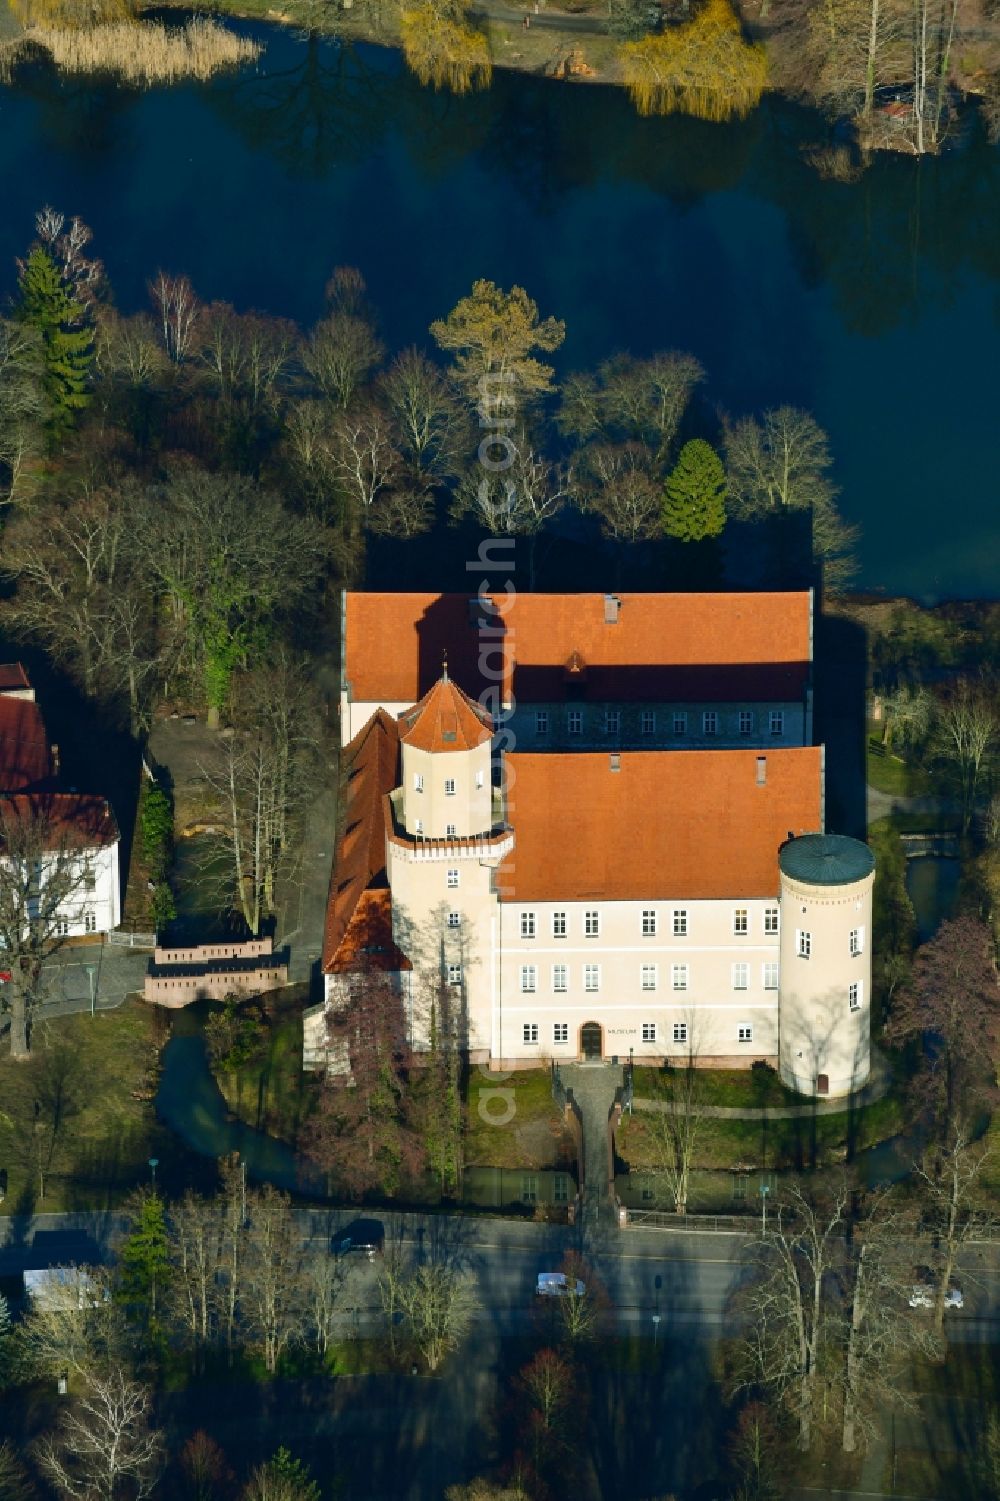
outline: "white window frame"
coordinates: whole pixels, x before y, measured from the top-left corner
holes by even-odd
[[[674,1044],[686,1044],[688,1041],[688,1024],[685,1022],[674,1022],[672,1029],[672,1037]]]
[[[742,737],[747,737],[752,735],[754,730],[754,715],[752,710],[739,710],[738,721],[739,735]]]
[[[479,770],[475,772],[475,786],[476,790],[483,790],[485,783],[485,775],[483,771]]]
[[[861,1010],[863,1003],[863,981],[859,980],[850,982],[848,989],[849,1010],[853,1013]]]
[[[809,960],[811,957],[811,930],[796,930],[796,953],[797,957]]]
[[[769,713],[769,732],[771,736],[782,736],[784,733],[784,711],[771,709]]]
[[[423,793],[424,789],[424,779],[422,773],[414,773],[413,781],[414,783],[414,791],[418,793]]]
[[[445,796],[451,797],[456,795],[456,780],[453,778],[446,778],[444,782],[444,790]]]
[[[595,938],[600,937],[600,913],[598,909],[590,909],[585,911],[584,930],[584,936],[590,938]]]
[[[568,1023],[564,1022],[555,1022],[553,1025],[553,1044],[567,1044],[569,1040],[569,1034]]]
[[[605,734],[616,735],[620,734],[621,726],[621,711],[618,709],[607,709],[605,712]]]
[[[552,914],[551,925],[553,938],[565,938],[567,935],[567,913],[564,911],[554,911]]]
[[[454,929],[460,927],[461,923],[461,913],[453,910],[448,912],[447,921],[447,926]]]
[[[733,936],[748,936],[749,932],[749,909],[743,908],[733,909],[732,924]]]
[[[718,735],[718,711],[712,711],[703,711],[702,718],[702,731],[704,736],[709,737]]]
[[[732,991],[742,991],[749,990],[749,964],[745,961],[740,961],[732,964]]]
[[[460,986],[462,982],[462,968],[461,964],[453,963],[449,963],[447,967],[448,984],[452,986]]]
[[[522,911],[520,915],[520,935],[522,939],[534,939],[536,935],[536,915],[534,911]]]
[[[457,825],[453,823],[448,823],[446,826],[446,830],[445,837],[453,839],[457,838]]]
[[[655,964],[643,964],[641,967],[640,979],[642,992],[647,992],[656,991],[658,984],[658,966]]]
[[[641,916],[641,934],[645,937],[655,937],[657,934],[657,913],[655,909],[643,909]]]
[[[851,957],[860,957],[864,952],[865,931],[864,927],[859,927],[850,931],[849,940],[849,951]]]
[[[568,967],[564,964],[554,964],[552,967],[552,989],[554,993],[565,993],[568,989]]]
[[[447,869],[446,876],[446,885],[448,889],[458,889],[460,882],[460,875],[459,870],[455,868]]]
[[[684,937],[688,936],[688,918],[689,914],[688,909],[673,909],[672,916],[672,929],[674,937]]]
[[[686,711],[674,711],[672,717],[672,732],[674,736],[686,736],[688,729],[688,716]]]
[[[640,731],[642,736],[650,736],[655,735],[656,729],[656,711],[646,709],[641,711]]]
[[[778,961],[765,961],[762,966],[762,986],[765,991],[777,991],[779,987],[779,979],[780,973]]]
[[[657,1039],[657,1025],[655,1021],[645,1021],[641,1023],[641,1039],[643,1043],[656,1043]]]
[[[740,1023],[737,1029],[737,1039],[739,1044],[752,1044],[753,1040],[753,1027],[752,1023]]]
[[[772,908],[765,908],[763,914],[763,929],[765,936],[777,936],[780,931],[780,910],[777,906]]]
[[[534,994],[537,988],[537,967],[531,963],[520,966],[520,989],[522,994]]]
[[[414,833],[417,835],[423,835],[423,821],[417,818],[414,822]]]
[[[584,965],[584,988],[587,993],[598,993],[600,990],[601,972],[601,965],[593,963]]]
[[[671,989],[676,992],[686,992],[689,987],[689,965],[687,963],[671,965]]]
[[[548,711],[535,711],[535,731],[536,735],[547,735],[549,731],[549,716]]]
[[[583,730],[583,715],[581,710],[569,710],[567,713],[567,735],[581,735]]]
[[[523,1045],[537,1045],[538,1039],[538,1024],[526,1022],[522,1024],[522,1039]]]

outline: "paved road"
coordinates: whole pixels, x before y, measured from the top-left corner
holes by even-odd
[[[606,20],[586,15],[575,15],[543,9],[535,10],[533,0],[521,7],[504,5],[491,0],[476,0],[470,14],[475,19],[493,19],[515,24],[523,24],[524,15],[529,14],[531,26],[568,32],[606,34],[608,29]]]
[[[122,1004],[127,995],[142,991],[150,955],[148,951],[113,948],[105,944],[69,944],[57,951],[44,965],[45,987],[43,1001],[35,1008],[35,1023],[55,1017],[95,1010],[115,1009]],[[9,1027],[9,1015],[0,1016],[0,1034]]]

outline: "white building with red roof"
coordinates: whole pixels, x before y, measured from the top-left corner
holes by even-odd
[[[427,1045],[426,996],[443,983],[456,995],[470,1059],[500,1070],[582,1058],[687,1059],[728,1068],[766,1059],[806,1093],[844,1094],[868,1077],[872,861],[866,846],[825,834],[824,748],[812,744],[812,596],[766,594],[490,596],[346,594],[341,706],[348,805],[334,872],[323,964],[330,1006],[371,966],[392,974],[402,997],[414,1046]],[[321,1007],[307,1023],[314,1062],[323,1055]],[[805,856],[829,845],[838,853],[833,863]],[[795,879],[782,866],[787,849],[796,850]]]

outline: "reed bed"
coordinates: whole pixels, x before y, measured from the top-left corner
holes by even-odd
[[[218,71],[255,60],[263,49],[255,42],[238,36],[208,18],[196,18],[180,29],[169,29],[159,22],[124,22],[99,25],[85,29],[33,26],[25,32],[25,40],[47,51],[57,68],[68,73],[111,73],[124,81],[141,85],[168,83],[185,78],[205,80]]]

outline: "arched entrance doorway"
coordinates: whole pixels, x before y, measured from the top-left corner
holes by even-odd
[[[603,1042],[601,1025],[595,1022],[584,1023],[581,1029],[581,1050],[584,1061],[600,1061],[603,1056]]]

